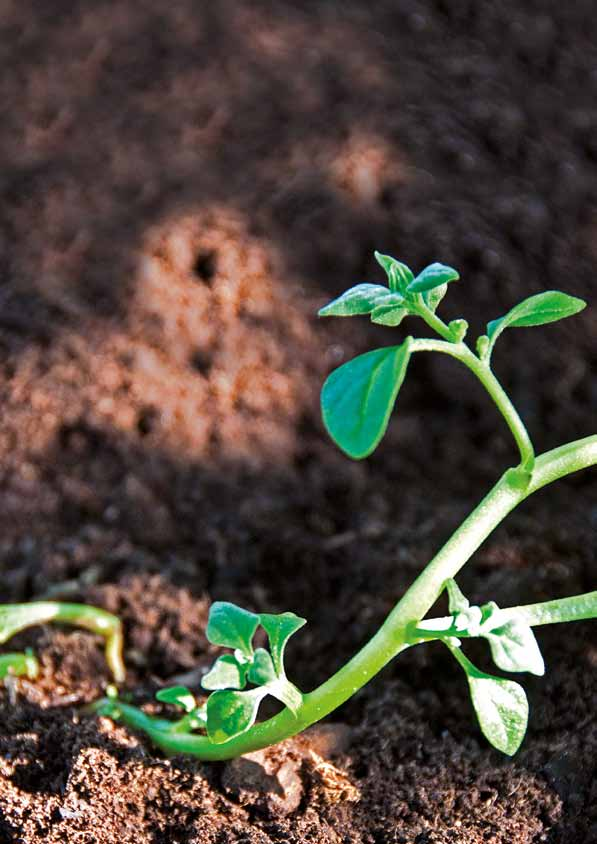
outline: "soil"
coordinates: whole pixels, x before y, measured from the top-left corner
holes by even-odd
[[[371,460],[353,464],[336,450],[321,429],[317,396],[325,374],[352,355],[395,336],[355,320],[316,322],[315,309],[351,283],[382,278],[371,251],[386,250],[417,268],[435,259],[458,266],[464,280],[452,286],[443,311],[447,319],[466,314],[473,333],[524,296],[553,286],[593,300],[597,291],[597,22],[591,2],[432,0],[265,2],[4,0],[0,5],[2,127],[0,131],[0,486],[0,597],[7,602],[52,597],[95,603],[120,614],[126,626],[128,688],[140,702],[150,702],[157,687],[184,678],[194,687],[215,653],[203,636],[210,600],[227,598],[255,610],[295,610],[310,622],[288,647],[289,674],[305,690],[320,682],[361,645],[429,557],[515,456],[506,432],[482,393],[452,362],[427,358],[413,363],[386,440]],[[594,623],[539,632],[548,668],[546,678],[524,679],[532,709],[529,735],[513,760],[496,754],[480,737],[457,665],[436,645],[409,651],[334,715],[331,725],[253,758],[221,765],[163,756],[140,736],[80,712],[109,682],[99,642],[87,632],[44,627],[20,636],[9,647],[33,646],[43,665],[40,680],[11,683],[1,694],[0,842],[196,844],[315,842],[362,844],[595,844],[597,840],[597,652]],[[595,475],[589,472],[550,488],[519,508],[474,557],[461,580],[472,599],[508,605],[594,589],[597,581]],[[495,364],[542,450],[595,431],[597,389],[595,309],[537,332],[513,331],[501,340]]]

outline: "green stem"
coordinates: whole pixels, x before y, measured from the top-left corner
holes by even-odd
[[[123,682],[126,674],[122,656],[123,644],[122,626],[120,620],[115,616],[102,609],[82,604],[60,602],[41,601],[28,603],[0,605],[0,643],[3,643],[20,631],[35,625],[52,621],[78,626],[100,635],[104,638],[106,660],[117,682]]]
[[[420,317],[424,320],[429,327],[442,337],[449,342],[455,342],[449,327],[429,308],[422,302],[419,302],[416,306],[416,311]]]
[[[465,343],[453,343],[429,339],[415,339],[410,341],[410,352],[431,351],[446,354],[458,360],[467,366],[476,376],[494,402],[507,424],[514,438],[520,453],[521,467],[527,472],[531,472],[534,462],[534,449],[528,433],[519,415],[505,391],[487,363],[476,356]]]
[[[500,618],[504,622],[514,618],[522,620],[531,627],[549,624],[569,622],[597,618],[597,591],[574,596],[526,605],[504,608],[500,608]],[[439,618],[426,619],[418,625],[409,626],[407,641],[412,644],[441,639],[476,637],[467,631],[456,629],[453,615]]]
[[[371,640],[341,669],[313,692],[306,694],[296,716],[286,709],[272,718],[256,725],[247,732],[222,744],[214,744],[206,736],[173,734],[163,728],[163,720],[155,719],[136,708],[113,700],[103,699],[95,705],[95,712],[122,720],[130,726],[146,732],[155,744],[169,753],[188,753],[207,760],[227,759],[276,743],[293,735],[329,714],[348,699],[374,676],[394,657],[409,646],[406,633],[427,614],[438,597],[446,580],[453,578],[487,537],[509,512],[530,495],[552,481],[587,467],[597,465],[597,434],[542,454],[536,461],[529,483],[523,488],[512,481],[512,470],[508,470],[488,494],[462,524],[410,587]]]

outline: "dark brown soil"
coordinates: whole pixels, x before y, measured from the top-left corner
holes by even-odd
[[[184,677],[193,685],[214,655],[203,634],[210,599],[230,599],[257,610],[295,610],[310,621],[288,650],[291,676],[306,690],[321,681],[363,642],[436,548],[514,457],[507,434],[482,393],[452,363],[431,358],[414,362],[387,439],[367,463],[351,463],[325,438],[316,408],[319,387],[328,370],[369,344],[389,342],[389,330],[344,321],[317,323],[313,313],[326,297],[357,281],[381,279],[371,251],[391,251],[414,266],[439,259],[460,268],[464,281],[450,290],[445,316],[468,316],[474,332],[524,296],[551,286],[597,300],[597,23],[592,2],[437,0],[283,2],[5,0],[0,5],[0,391],[3,413],[0,422],[0,598],[9,601],[53,596],[94,602],[120,614],[126,623],[128,686],[140,701],[150,701],[157,686]],[[479,735],[458,668],[438,645],[408,652],[334,716],[335,726],[252,759],[224,765],[161,757],[148,743],[106,720],[83,719],[77,707],[99,695],[108,679],[98,641],[86,633],[46,628],[19,637],[13,645],[32,644],[43,663],[42,677],[4,690],[0,731],[0,842],[200,844],[310,842],[365,844],[595,844],[597,840],[597,650],[594,624],[540,632],[548,667],[547,678],[524,680],[532,705],[531,728],[521,751],[512,761],[492,752]],[[521,508],[478,553],[461,579],[472,598],[507,604],[590,590],[597,584],[595,474],[588,473],[549,489]],[[503,338],[496,364],[541,449],[596,431],[596,308],[565,324]]]

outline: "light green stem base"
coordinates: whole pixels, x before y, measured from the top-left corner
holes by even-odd
[[[95,711],[121,721],[146,733],[156,745],[171,754],[181,753],[194,755],[205,760],[227,759],[274,744],[299,732],[327,715],[347,700],[373,677],[394,657],[408,646],[406,631],[425,617],[438,597],[446,580],[453,578],[500,522],[523,500],[549,483],[577,471],[597,464],[597,434],[568,444],[541,455],[536,460],[531,473],[509,469],[448,541],[410,587],[372,639],[341,669],[313,692],[305,695],[296,716],[287,709],[267,721],[256,725],[247,732],[222,744],[214,744],[206,736],[176,734],[168,730],[169,722],[149,716],[137,708],[118,701],[104,699],[95,705]],[[546,621],[532,623],[550,623],[546,616]]]

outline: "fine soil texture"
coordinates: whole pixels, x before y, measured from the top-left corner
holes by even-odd
[[[127,692],[150,707],[158,687],[183,681],[195,690],[216,653],[204,634],[210,600],[230,600],[256,611],[293,611],[309,620],[287,649],[288,675],[305,691],[321,682],[361,646],[442,542],[516,456],[508,432],[480,388],[455,362],[427,357],[413,361],[386,439],[372,458],[354,464],[333,446],[319,421],[318,392],[327,372],[354,354],[406,335],[357,320],[316,321],[316,308],[353,283],[383,279],[372,254],[376,247],[418,268],[439,259],[462,272],[440,310],[446,320],[466,316],[473,335],[525,296],[553,287],[588,299],[593,308],[553,327],[508,332],[496,351],[496,368],[541,450],[595,432],[597,391],[597,21],[591,1],[502,0],[269,1],[4,0],[0,5],[0,399],[0,600],[60,598],[97,604],[121,616],[126,630]],[[133,731],[81,712],[110,682],[98,638],[72,629],[43,626],[10,641],[9,649],[32,646],[42,664],[40,679],[11,681],[0,692],[0,843],[5,844],[299,844],[595,844],[597,840],[597,625],[587,622],[538,632],[548,668],[545,678],[522,678],[531,703],[530,731],[519,753],[510,760],[488,747],[476,724],[461,671],[446,650],[435,644],[406,652],[320,728],[255,757],[217,764],[164,756]],[[597,588],[595,472],[586,472],[543,491],[516,511],[478,551],[460,579],[471,600],[509,606]],[[471,651],[481,666],[489,664],[483,647]]]

